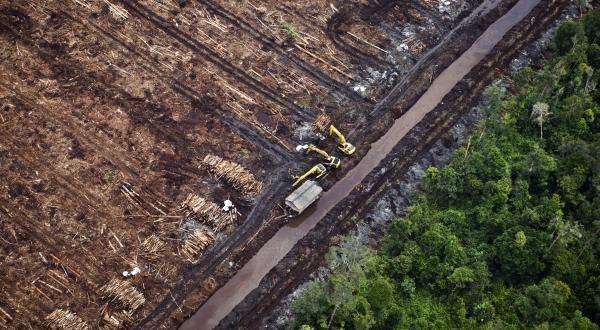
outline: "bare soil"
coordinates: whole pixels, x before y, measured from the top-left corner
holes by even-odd
[[[289,1],[177,0],[91,0],[5,1],[0,1],[0,267],[0,326],[15,328],[46,328],[45,317],[58,308],[70,310],[94,328],[173,328],[197,308],[221,285],[284,223],[279,205],[289,189],[289,171],[300,173],[319,159],[305,159],[292,151],[297,143],[315,142],[332,151],[336,143],[320,141],[314,133],[298,139],[298,129],[324,112],[361,147],[366,146],[386,128],[371,112],[403,77],[411,76],[411,68],[480,2],[475,0],[454,2],[452,14],[441,13],[437,8],[418,1]],[[217,235],[217,242],[191,262],[180,255],[190,222],[178,207],[190,192],[220,205],[231,198],[240,213],[233,225]],[[261,195],[248,199],[232,186],[198,166],[206,154],[216,154],[249,169],[265,186]],[[128,279],[146,299],[141,309],[132,312],[101,292],[101,287],[137,265],[143,272]],[[155,235],[163,244],[158,252],[149,252],[142,242]],[[108,321],[112,315],[119,319],[117,326]],[[326,179],[329,186],[341,172]]]

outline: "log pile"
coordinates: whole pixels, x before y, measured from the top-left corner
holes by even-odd
[[[142,293],[139,292],[130,282],[116,278],[114,278],[101,288],[101,292],[103,292],[106,298],[111,298],[112,300],[116,300],[122,305],[127,308],[132,312],[139,308],[145,303],[145,299]]]
[[[403,42],[413,54],[419,54],[424,50],[425,50],[426,46],[423,42],[416,38],[416,36],[412,36],[404,39]]]
[[[205,250],[214,243],[216,237],[212,233],[206,230],[195,230],[189,237],[185,242],[183,246],[181,251],[181,255],[185,258],[191,261],[199,254]]]
[[[223,209],[216,204],[194,194],[189,194],[179,207],[185,212],[186,217],[195,216],[204,224],[211,227],[214,231],[221,232],[229,225],[236,221],[237,211],[233,210],[228,212],[223,211]]]
[[[56,309],[45,318],[47,324],[50,329],[71,330],[82,330],[89,329],[88,324],[75,314],[67,310],[60,309]]]
[[[217,156],[208,154],[203,160],[201,166],[204,167],[219,178],[224,178],[226,182],[230,183],[233,187],[242,193],[245,197],[252,198],[259,194],[263,188],[263,184],[255,178],[253,174],[240,165]]]
[[[323,112],[319,115],[318,115],[313,123],[313,125],[318,132],[326,132],[331,122],[331,118],[330,117],[327,113]]]

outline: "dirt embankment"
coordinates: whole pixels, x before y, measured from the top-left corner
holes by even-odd
[[[488,58],[481,63],[460,83],[453,90],[436,109],[425,118],[394,150],[386,159],[363,183],[363,188],[356,190],[324,219],[286,256],[284,260],[263,279],[259,288],[253,291],[219,326],[224,329],[233,326],[244,328],[255,326],[277,305],[279,301],[305,280],[305,276],[320,265],[323,256],[329,246],[330,238],[335,235],[344,233],[351,229],[381,197],[390,186],[397,185],[412,165],[430,149],[432,145],[444,137],[448,130],[467,112],[476,105],[484,88],[492,82],[501,72],[509,67],[511,60],[517,56],[521,50],[543,33],[569,3],[568,1],[555,1],[550,4],[543,3],[534,9],[529,18],[524,20],[509,33]]]

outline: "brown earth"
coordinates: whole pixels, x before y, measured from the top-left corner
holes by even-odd
[[[279,204],[289,188],[289,168],[298,173],[310,165],[291,150],[300,142],[295,132],[302,123],[311,123],[322,111],[328,114],[343,132],[365,127],[366,114],[390,91],[397,78],[376,81],[365,96],[352,89],[370,76],[369,70],[394,71],[398,79],[477,4],[476,0],[458,1],[455,16],[445,16],[420,2],[378,1],[261,1],[259,6],[249,1],[88,0],[0,1],[0,6],[0,326],[15,328],[45,328],[45,317],[59,307],[75,313],[93,328],[173,327],[197,307],[240,266],[283,222]],[[219,204],[230,198],[241,214],[234,224],[218,235],[217,242],[192,262],[179,255],[190,224],[178,207],[190,192]],[[252,200],[198,165],[206,154],[215,154],[246,167],[264,186],[263,193]],[[102,292],[102,286],[137,265],[143,272],[128,279],[145,298],[144,306],[132,312]],[[155,235],[161,243],[160,251],[150,251],[142,242]],[[393,28],[404,25],[416,29],[410,41]],[[407,51],[399,51],[396,45],[403,40],[411,44]],[[112,315],[120,321],[116,326],[107,321]],[[362,146],[363,137],[352,140]],[[322,146],[333,149],[331,140]]]

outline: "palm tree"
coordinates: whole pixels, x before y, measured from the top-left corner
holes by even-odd
[[[543,124],[547,116],[550,115],[549,105],[543,102],[537,102],[533,107],[532,111],[531,116],[534,117],[534,121],[537,122],[540,127],[540,139],[543,139]]]

